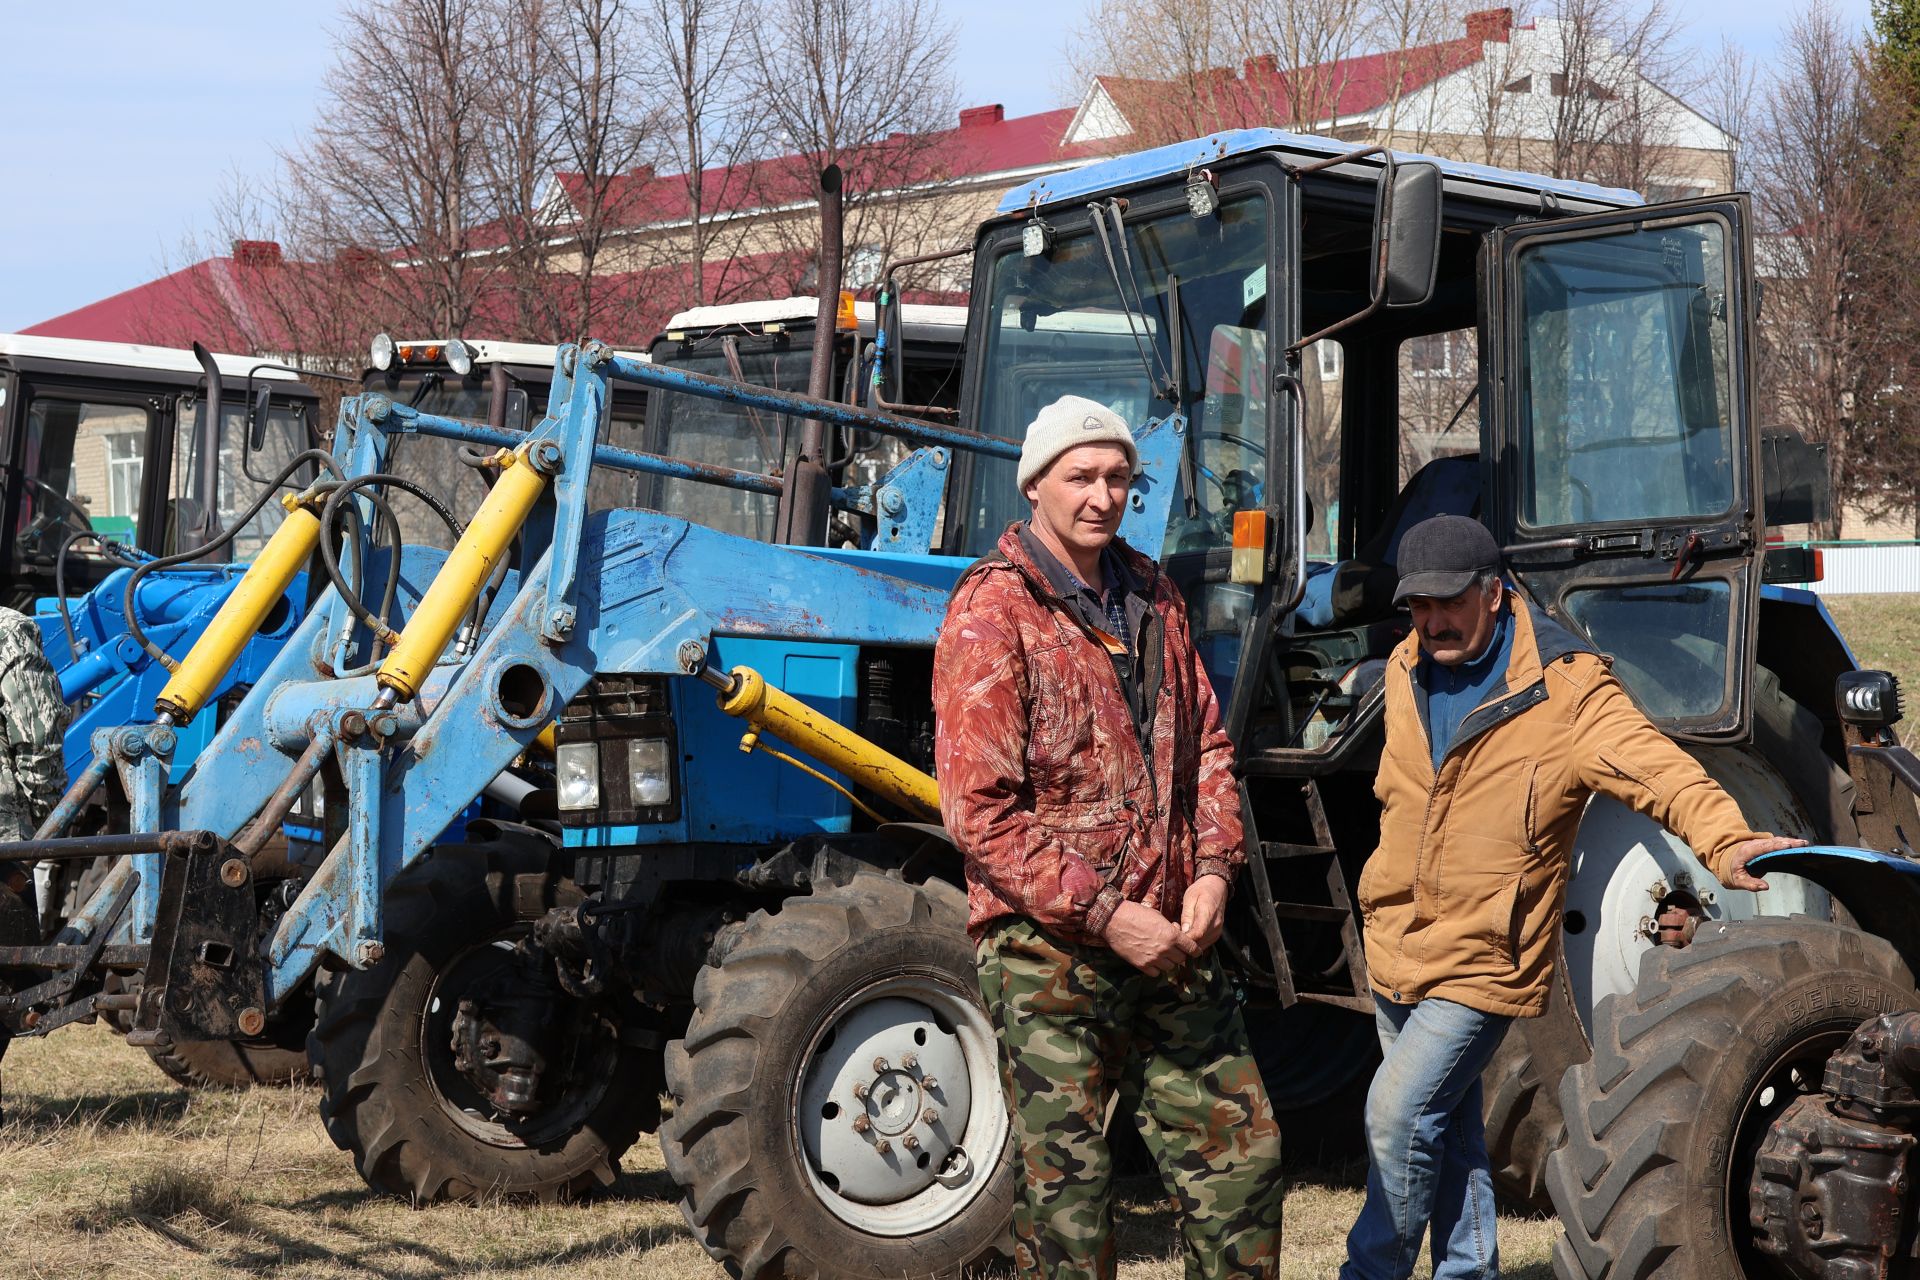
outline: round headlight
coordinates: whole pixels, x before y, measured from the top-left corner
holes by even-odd
[[[386,371],[392,366],[396,352],[395,344],[391,336],[383,332],[375,335],[371,342],[370,353],[372,366],[377,370]]]
[[[445,358],[452,372],[459,377],[464,377],[470,373],[473,367],[473,355],[469,347],[457,338],[449,340],[446,345]]]

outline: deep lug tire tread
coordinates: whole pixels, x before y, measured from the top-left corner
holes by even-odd
[[[460,1128],[446,1115],[425,1076],[418,1040],[421,1011],[437,962],[490,932],[524,918],[515,903],[532,902],[536,913],[577,896],[578,891],[550,867],[548,852],[532,844],[504,844],[442,848],[393,883],[385,897],[387,955],[372,969],[321,974],[316,983],[317,1020],[308,1040],[308,1055],[322,1092],[320,1114],[330,1139],[354,1156],[356,1168],[372,1188],[422,1203],[502,1197],[557,1201],[587,1196],[613,1183],[621,1154],[659,1119],[659,1057],[637,1047],[622,1047],[616,1082],[584,1123],[559,1143],[520,1149],[494,1148]]]
[[[1554,1250],[1554,1273],[1562,1280],[1733,1280],[1744,1273],[1727,1240],[1722,1186],[1738,1113],[1761,1059],[1810,1030],[1846,1030],[1885,1008],[1920,1005],[1909,970],[1887,941],[1808,916],[1703,924],[1690,948],[1650,948],[1634,991],[1605,998],[1596,1011],[1592,1060],[1566,1072],[1559,1089],[1568,1141],[1547,1159],[1546,1183],[1563,1228]],[[1822,992],[1820,1001],[1800,1001],[1789,988]]]
[[[752,917],[722,964],[702,969],[695,987],[696,1010],[684,1036],[666,1049],[666,1079],[676,1109],[660,1130],[665,1167],[683,1191],[681,1210],[697,1239],[736,1276],[757,1280],[774,1277],[950,1276],[1003,1248],[1013,1193],[1013,1162],[998,1152],[991,1183],[965,1213],[921,1237],[889,1240],[863,1235],[864,1247],[834,1249],[834,1240],[859,1233],[783,1187],[806,1186],[777,1126],[766,1124],[767,1096],[785,1092],[772,1059],[803,1027],[792,1006],[806,1004],[809,987],[836,959],[902,944],[923,964],[947,935],[971,982],[971,946],[965,941],[965,894],[940,881],[913,884],[877,874],[861,874],[844,886],[824,888]]]

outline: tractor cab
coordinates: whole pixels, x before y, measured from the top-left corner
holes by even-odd
[[[788,392],[806,394],[812,384],[818,299],[800,295],[786,299],[697,307],[674,316],[648,352],[655,364]],[[965,307],[907,304],[889,336],[898,344],[903,385],[892,389],[905,406],[875,400],[876,305],[844,293],[836,315],[832,366],[823,382],[827,397],[851,405],[951,416],[958,401]],[[752,406],[730,404],[685,393],[656,390],[651,393],[646,449],[657,454],[745,471],[786,473],[798,453],[805,418]],[[777,501],[772,494],[723,489],[697,480],[659,477],[643,481],[640,505],[685,516],[717,529],[766,542],[774,535]],[[827,468],[836,487],[872,485],[904,457],[905,449],[888,437],[838,429]],[[840,513],[836,541],[858,541],[847,513]]]
[[[0,494],[0,574],[6,604],[31,610],[34,599],[57,593],[78,596],[103,579],[129,551],[165,555],[203,544],[233,523],[255,490],[242,467],[277,466],[313,438],[316,394],[293,373],[270,360],[130,344],[0,335],[0,462],[5,478]],[[270,536],[282,512],[270,505],[232,539],[220,555],[243,561]],[[244,445],[251,430],[261,439],[260,457],[249,457]]]
[[[374,338],[361,389],[425,413],[499,430],[525,434],[549,412],[549,394],[558,347],[539,344],[451,338],[396,341],[383,333]],[[391,441],[388,467],[426,487],[452,511],[473,512],[486,494],[486,482],[476,462],[497,448],[413,433]],[[624,448],[641,448],[646,398],[639,388],[620,388],[609,408],[601,443]],[[451,547],[447,527],[418,504],[402,503],[397,513],[408,541]],[[591,484],[596,506],[630,505],[635,498],[633,477],[596,471]]]

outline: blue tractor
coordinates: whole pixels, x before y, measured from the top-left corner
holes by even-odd
[[[1514,1033],[1486,1080],[1489,1131],[1508,1189],[1578,1215],[1562,1261],[1592,1274],[1683,1227],[1722,1233],[1690,1257],[1745,1257],[1755,1146],[1872,1002],[1912,1001],[1901,826],[1881,820],[1920,777],[1885,741],[1886,690],[1834,703],[1835,681],[1867,682],[1796,568],[1764,540],[1819,469],[1818,453],[1757,429],[1746,375],[1754,292],[1744,197],[1645,205],[1631,192],[1255,129],[1095,163],[1012,190],[977,234],[957,425],[848,406],[619,356],[598,343],[560,351],[546,414],[523,440],[367,395],[342,409],[369,450],[397,430],[494,446],[495,484],[450,554],[407,550],[394,610],[372,619],[337,577],[174,789],[163,760],[192,699],[176,697],[112,744],[136,805],[123,847],[157,883],[153,935],[113,946],[82,929],[52,950],[0,952],[64,976],[115,961],[142,969],[133,1034],[151,1043],[248,1035],[310,978],[320,1006],[309,1044],[328,1130],[374,1187],[415,1198],[580,1194],[609,1182],[622,1149],[654,1125],[694,1234],[737,1274],[942,1275],[992,1254],[1005,1238],[1015,1161],[963,922],[957,855],[938,830],[930,763],[930,657],[949,587],[1019,510],[1015,439],[1038,407],[1068,392],[1101,398],[1136,424],[1143,464],[1122,533],[1181,583],[1239,750],[1253,854],[1223,945],[1265,1039],[1261,1065],[1279,1105],[1294,1116],[1330,1113],[1371,1070],[1374,1038],[1358,917],[1378,821],[1379,661],[1407,626],[1388,604],[1398,535],[1432,511],[1478,515],[1504,543],[1516,587],[1606,651],[1641,706],[1730,789],[1755,827],[1815,836],[1760,896],[1718,890],[1692,852],[1639,816],[1595,802],[1583,824],[1566,913],[1564,999]],[[803,417],[801,461],[819,466],[859,432],[912,445],[883,475],[822,485],[597,443],[621,385]],[[1594,1105],[1681,972],[1758,992],[1740,1022],[1676,1020],[1640,1096],[1663,1098],[1662,1062],[1759,1060],[1729,1091],[1749,1143],[1670,1108],[1623,1146],[1591,1129],[1632,1109]],[[769,545],[642,507],[596,507],[590,464],[772,496],[789,545]],[[315,777],[327,788],[325,858],[294,899],[264,914],[250,889],[254,843]],[[528,785],[519,819],[470,822],[457,844],[441,833],[505,769]],[[79,981],[4,1012],[23,1031],[100,998]],[[903,403],[897,310],[885,304],[874,343],[884,398]],[[1639,1222],[1573,1208],[1579,1193],[1639,1197]],[[45,840],[0,856],[90,857],[87,841]],[[857,546],[829,545],[834,508],[859,516]],[[521,764],[549,721],[556,741],[550,769]],[[1811,1047],[1778,1071],[1748,1043]],[[1682,1192],[1664,1170],[1691,1158],[1704,1164]]]

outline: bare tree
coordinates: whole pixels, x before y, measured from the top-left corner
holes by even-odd
[[[1554,0],[1538,25],[1547,47],[1541,53],[1555,65],[1548,73],[1547,163],[1552,176],[1588,179],[1641,191],[1670,165],[1682,109],[1675,95],[1691,87],[1676,16],[1666,0]]]
[[[1701,85],[1702,100],[1714,123],[1730,138],[1726,154],[1725,191],[1739,191],[1750,178],[1743,149],[1756,121],[1759,68],[1753,58],[1737,42],[1724,38]]]
[[[335,37],[335,63],[325,77],[322,106],[309,139],[284,157],[291,201],[315,211],[316,224],[338,240],[335,251],[365,250],[377,255],[392,297],[408,323],[431,333],[466,330],[498,260],[475,256],[474,228],[490,223],[496,214],[483,197],[480,156],[488,135],[482,126],[489,87],[478,71],[496,60],[489,42],[497,32],[480,0],[352,0],[343,11],[341,33]]]
[[[661,130],[659,164],[678,173],[686,233],[678,257],[685,265],[684,303],[699,305],[714,300],[714,285],[735,282],[709,281],[708,258],[728,256],[741,245],[742,223],[724,218],[752,187],[753,113],[744,106],[743,72],[750,54],[747,26],[749,11],[741,0],[648,0],[648,21],[642,24],[649,47],[649,94],[672,119],[674,127]]]
[[[941,201],[930,197],[932,185],[949,174],[958,89],[952,68],[952,35],[932,0],[762,0],[748,35],[748,82],[769,126],[766,149],[777,154],[756,166],[757,204],[774,209],[812,204],[820,169],[837,164],[846,175],[844,281],[858,287],[901,247],[918,245],[940,223]],[[767,220],[767,250],[795,264],[812,260],[818,231],[809,207],[796,216]]]
[[[1758,119],[1754,162],[1758,202],[1768,235],[1758,255],[1767,301],[1757,333],[1761,348],[1761,405],[1814,442],[1827,444],[1836,498],[1874,497],[1872,470],[1857,452],[1856,423],[1887,386],[1886,326],[1860,285],[1871,277],[1881,220],[1875,208],[1886,196],[1861,163],[1867,112],[1859,70],[1860,50],[1831,8],[1819,2],[1789,24],[1768,100]],[[1838,509],[1821,535],[1837,537],[1842,523]]]

